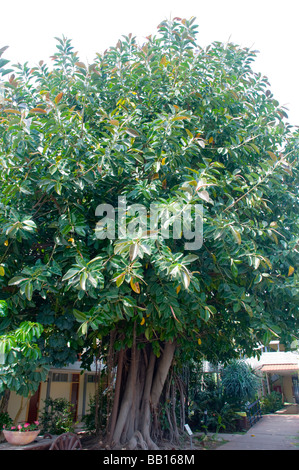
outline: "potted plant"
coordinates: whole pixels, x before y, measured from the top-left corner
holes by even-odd
[[[10,426],[10,428],[3,428],[3,433],[5,438],[9,444],[14,445],[20,446],[28,444],[34,441],[34,440],[38,435],[40,431],[39,427],[39,422],[35,421],[34,423],[30,424],[31,423],[20,424],[16,426]]]

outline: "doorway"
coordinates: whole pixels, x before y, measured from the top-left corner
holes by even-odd
[[[282,387],[280,385],[277,385],[273,386],[273,391],[277,392],[281,394],[282,394]]]
[[[79,379],[80,375],[78,374],[72,374],[71,387],[71,396],[70,400],[73,406],[73,420],[75,421],[77,420],[78,412],[78,407],[79,387]]]
[[[38,389],[35,393],[30,399],[29,403],[27,420],[30,424],[37,420],[38,416],[38,412],[40,395],[40,383]]]

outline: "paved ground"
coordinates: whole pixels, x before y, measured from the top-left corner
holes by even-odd
[[[271,415],[264,415],[260,421],[251,427],[246,434],[220,434],[221,438],[230,441],[220,446],[215,450],[299,450],[299,415],[287,414],[273,414]]]

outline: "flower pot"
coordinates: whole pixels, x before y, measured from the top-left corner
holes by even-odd
[[[22,446],[30,443],[34,441],[34,440],[37,436],[41,430],[29,431],[22,432],[18,431],[13,431],[3,430],[3,433],[6,440],[9,444],[18,446]]]

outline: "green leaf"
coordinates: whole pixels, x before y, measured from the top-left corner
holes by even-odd
[[[197,260],[198,260],[198,255],[188,254],[190,255],[185,256],[182,261],[182,263],[186,265],[187,264],[189,264]]]
[[[23,276],[16,276],[12,278],[8,283],[8,285],[17,285],[22,282],[26,280],[28,280],[28,278],[24,278]]]
[[[86,281],[88,277],[88,275],[86,271],[83,271],[80,276],[80,285],[81,289],[85,291],[86,289]]]
[[[242,303],[246,311],[249,315],[251,317],[253,317],[253,311],[250,305],[242,301]]]
[[[136,243],[130,246],[129,252],[131,261],[135,261],[133,260],[138,256],[139,252],[139,245]]]
[[[254,144],[252,143],[250,143],[250,145],[259,155],[260,151],[259,148]]]
[[[190,284],[190,277],[188,273],[184,271],[183,272],[182,270],[181,275],[185,289],[189,289],[188,288]]]
[[[197,193],[198,197],[207,202],[211,202],[211,200],[209,194],[206,190],[202,190],[204,191],[201,191]]]
[[[80,269],[71,268],[71,270],[70,268],[64,276],[63,275],[62,281],[64,281],[70,279],[75,276],[80,272]]]
[[[98,284],[98,282],[96,278],[94,277],[89,273],[88,274],[88,280],[94,288],[96,288]]]
[[[83,336],[86,335],[88,328],[88,322],[84,322],[84,324],[83,322],[79,329],[79,334],[80,332]]]
[[[210,311],[208,307],[206,305],[203,310],[202,308],[200,311],[200,317],[206,322],[208,322],[210,318]]]
[[[137,130],[131,128],[127,128],[126,131],[130,136],[135,137],[139,137],[139,135],[138,131],[135,131]]]
[[[122,274],[118,276],[114,279],[116,282],[116,286],[119,287],[120,287],[120,286],[124,281],[125,277],[125,273],[122,273]]]
[[[190,118],[189,116],[176,116],[172,118],[172,121],[187,120],[191,119]]]
[[[0,48],[0,58],[4,52],[10,47],[8,46],[4,46]]]
[[[2,300],[0,300],[0,317],[2,318],[7,316],[8,312],[8,306],[6,301]]]
[[[62,186],[60,182],[57,182],[55,185],[55,190],[59,196],[60,195],[61,195]]]
[[[30,301],[32,298],[33,290],[33,286],[31,281],[30,281],[26,284],[25,288],[25,292],[26,298]]]
[[[277,161],[277,156],[271,151],[267,151],[267,152],[270,156],[274,163],[275,162]]]
[[[238,275],[238,270],[236,265],[232,259],[231,261],[231,270],[234,277],[237,277]]]
[[[147,340],[150,340],[152,336],[152,331],[149,327],[147,328],[146,328],[144,333]]]
[[[87,318],[86,314],[76,309],[75,310],[74,308],[73,313],[77,321],[78,320],[80,322],[84,322],[88,319]]]
[[[36,225],[34,221],[30,220],[24,220],[21,222],[29,227],[34,228],[36,228]]]
[[[240,245],[241,243],[241,235],[234,227],[230,226],[230,229],[236,242]]]

